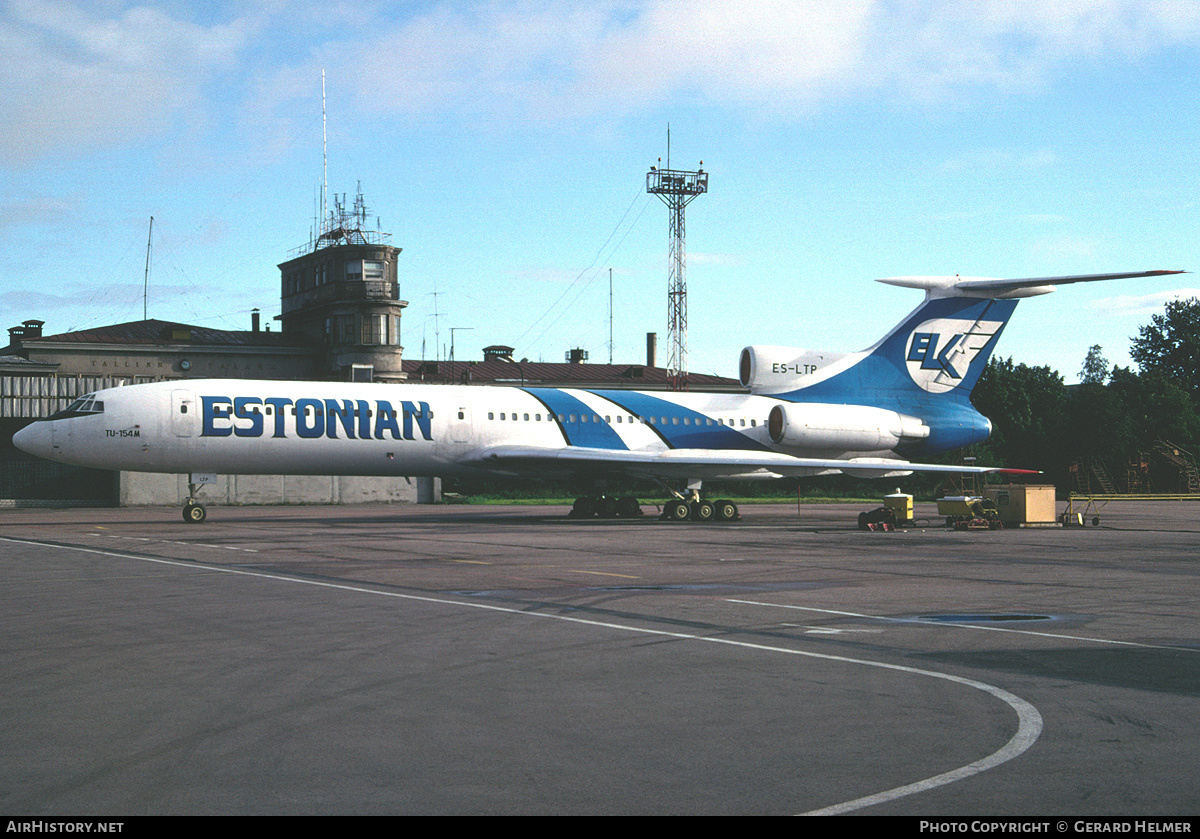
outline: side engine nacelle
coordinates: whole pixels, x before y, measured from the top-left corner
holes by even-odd
[[[817,372],[822,368],[842,358],[848,354],[779,346],[757,345],[744,348],[740,354],[739,373],[741,384],[755,393],[766,392],[781,392],[802,386],[804,380]]]
[[[884,409],[863,406],[811,403],[777,404],[771,408],[768,418],[768,430],[771,440],[781,446],[798,449],[872,452],[892,450],[902,443],[928,438],[931,430],[920,419]]]

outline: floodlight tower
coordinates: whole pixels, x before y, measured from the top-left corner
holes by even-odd
[[[668,157],[668,168],[652,167],[647,176],[647,192],[658,195],[668,208],[670,216],[670,260],[668,294],[668,328],[669,358],[667,366],[671,389],[676,390],[687,390],[687,308],[685,270],[685,207],[697,196],[707,191],[708,175],[702,168],[696,171],[670,170]]]

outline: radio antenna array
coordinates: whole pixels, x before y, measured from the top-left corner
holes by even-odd
[[[662,169],[660,157],[658,166],[652,166],[647,176],[647,192],[658,196],[668,206],[670,223],[670,257],[668,291],[668,330],[669,356],[667,369],[671,390],[688,390],[687,361],[687,298],[685,272],[685,207],[696,197],[708,191],[708,174],[701,168],[696,171],[673,170],[669,168],[670,143],[668,127],[668,168]]]

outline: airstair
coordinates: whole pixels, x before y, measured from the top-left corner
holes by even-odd
[[[1113,495],[1117,493],[1117,488],[1101,460],[1095,456],[1088,456],[1081,459],[1071,466],[1071,472],[1076,492],[1083,494],[1096,494]]]
[[[1158,440],[1149,452],[1141,452],[1128,463],[1126,492],[1118,495],[1111,480],[1096,457],[1082,458],[1070,467],[1076,488],[1070,495],[1067,508],[1061,518],[1064,524],[1082,524],[1090,519],[1093,525],[1099,525],[1099,513],[1108,502],[1116,500],[1137,501],[1169,501],[1200,500],[1200,471],[1192,454],[1169,441]]]
[[[1161,439],[1154,444],[1153,453],[1159,460],[1178,476],[1178,491],[1186,493],[1200,493],[1200,470],[1197,466],[1193,455],[1180,447],[1168,441]]]

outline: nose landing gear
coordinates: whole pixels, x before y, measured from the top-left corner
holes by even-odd
[[[188,495],[182,511],[183,520],[190,524],[198,524],[204,522],[207,516],[206,508],[195,499],[200,488],[205,484],[213,482],[213,477],[209,475],[194,475],[189,472]]]

